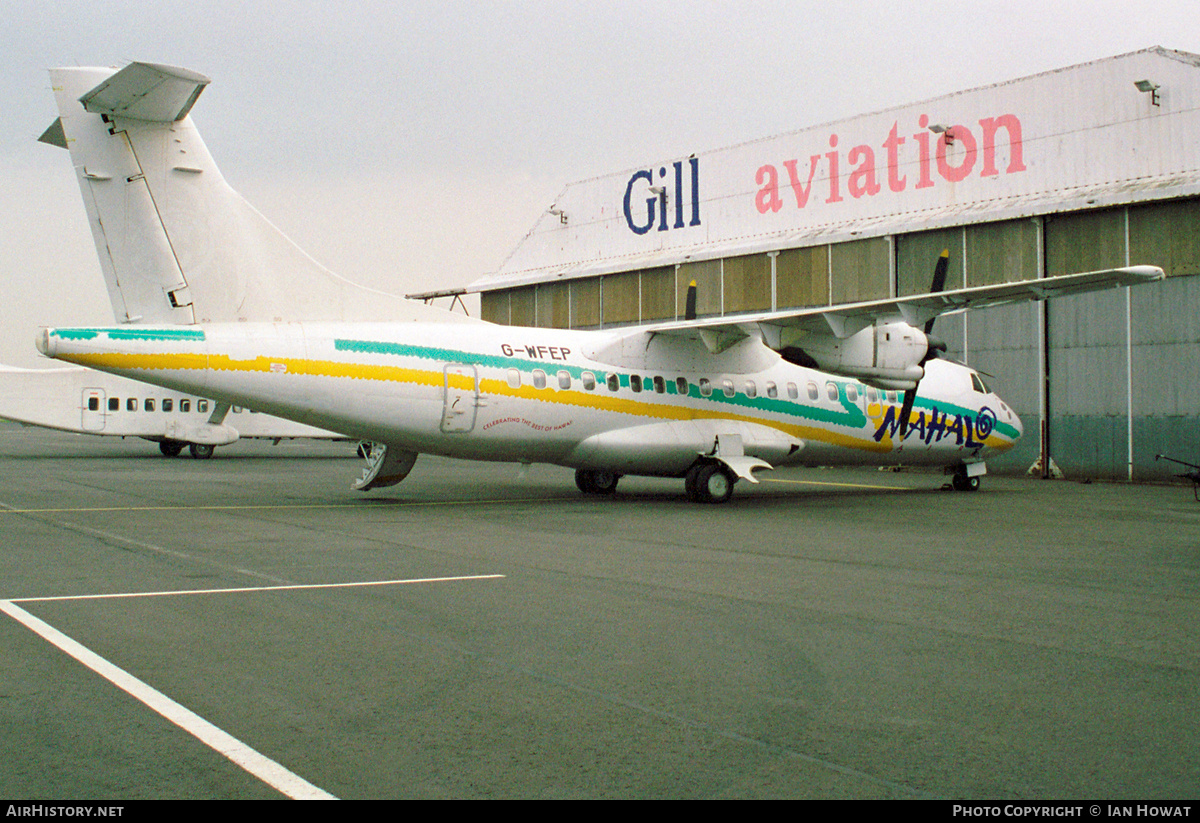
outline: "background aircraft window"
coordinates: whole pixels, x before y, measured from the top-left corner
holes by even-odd
[[[789,398],[793,400],[798,399],[799,396],[797,384],[789,382],[787,385],[787,393]]]
[[[171,412],[173,409],[173,399],[169,398],[164,398],[162,402],[162,412]]]
[[[809,382],[807,385],[807,393],[810,400],[817,400],[819,395],[818,386],[813,382]]]
[[[108,399],[108,410],[114,412],[119,411],[120,407],[120,402],[119,398],[113,397]]]
[[[630,387],[633,392],[642,392],[642,379],[640,375],[631,375],[629,379],[630,381]]]
[[[596,387],[596,379],[593,373],[586,371],[581,374],[581,379],[584,389],[588,391],[593,391]]]
[[[189,412],[191,403],[190,404],[190,399],[181,399],[180,404],[180,412]]]
[[[242,407],[238,406],[233,406],[232,408],[232,412],[238,414],[239,414],[243,411]]]
[[[540,369],[536,369],[532,371],[533,379],[533,384],[536,389],[544,389],[546,386],[546,375],[544,371]]]
[[[89,397],[87,406],[89,411],[99,411],[99,399],[96,397]]]
[[[565,370],[560,370],[558,373],[558,384],[560,389],[567,390],[571,388],[571,375]]]
[[[507,383],[512,388],[519,388],[521,384],[521,379],[520,370],[513,368],[507,369]]]
[[[858,397],[857,387],[852,384],[846,386],[846,397],[849,402],[856,402]]]
[[[208,400],[202,399],[197,402],[197,408],[198,412],[208,412]]]
[[[138,402],[136,398],[128,398],[126,402],[126,411],[137,411],[138,407]]]
[[[768,381],[766,384],[766,393],[769,398],[778,398],[778,390],[776,385],[774,382]]]
[[[682,377],[676,377],[676,390],[679,395],[687,396],[689,392],[689,384],[686,378]]]
[[[838,399],[838,387],[832,382],[828,382],[826,386],[828,399],[836,402]]]
[[[701,378],[699,381],[700,392],[702,396],[707,397],[711,395],[711,382],[706,378]]]
[[[722,382],[724,396],[732,398],[735,394],[735,389],[732,380],[728,379],[724,379]]]
[[[654,376],[653,381],[654,391],[661,394],[665,392],[665,379],[661,376]]]
[[[151,412],[155,410],[155,400],[151,398],[147,398],[144,402],[143,407],[144,411],[151,411]]]
[[[617,374],[613,373],[609,373],[606,380],[608,389],[613,392],[619,391],[619,378]]]
[[[755,381],[751,380],[747,380],[745,384],[745,393],[748,398],[752,398],[757,396],[757,387]]]

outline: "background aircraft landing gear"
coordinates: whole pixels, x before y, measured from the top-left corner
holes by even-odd
[[[159,442],[159,448],[162,455],[166,457],[177,457],[182,451],[184,444],[177,441],[165,440]]]
[[[716,463],[701,463],[690,469],[685,478],[685,491],[689,500],[700,503],[724,503],[731,498],[737,478],[723,465]]]
[[[214,448],[212,445],[200,444],[189,444],[189,451],[192,457],[199,460],[211,458],[214,452]]]
[[[615,492],[620,476],[612,472],[600,470],[577,469],[575,476],[576,485],[584,494],[603,495],[610,495]]]

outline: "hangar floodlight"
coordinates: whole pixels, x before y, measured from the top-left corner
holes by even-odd
[[[947,145],[953,144],[954,140],[954,135],[953,128],[954,127],[938,123],[940,124],[933,124],[928,127],[931,132],[939,135],[944,134]]]
[[[1150,93],[1152,105],[1160,106],[1158,91],[1161,86],[1147,79],[1135,81],[1135,85],[1138,91],[1145,93]]]

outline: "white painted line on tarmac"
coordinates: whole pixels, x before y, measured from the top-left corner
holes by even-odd
[[[506,576],[502,574],[488,574],[388,580],[317,584],[291,584],[285,585],[185,590],[173,590],[150,592],[105,593],[98,594],[11,598],[3,602],[36,602],[88,600],[220,594],[292,590],[305,590],[368,587],[496,579],[502,579]]]
[[[338,799],[331,794],[310,783],[271,759],[266,757],[132,675],[124,671],[10,601],[0,601],[0,609],[58,648],[259,779],[292,799]]]
[[[830,482],[822,481],[797,480],[774,478],[761,478],[762,482],[840,487],[900,491],[911,490],[911,487],[877,485],[871,484]]]
[[[216,594],[289,590],[346,588],[495,579],[505,578],[503,574],[489,574],[323,584],[304,584],[217,589],[17,598],[0,601],[0,610],[199,740],[264,782],[292,799],[337,799],[336,797],[303,779],[280,764],[263,755],[129,673],[121,669],[20,607],[17,603]]]

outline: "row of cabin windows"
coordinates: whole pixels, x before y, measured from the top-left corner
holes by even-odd
[[[107,401],[107,412],[119,412],[121,408],[121,399],[116,397],[110,397]],[[141,403],[141,411],[152,412],[156,410],[156,398],[145,398]],[[139,411],[139,399],[130,397],[125,400],[125,411],[134,412]],[[100,398],[95,396],[89,396],[87,403],[88,410],[94,412],[100,411]],[[174,398],[163,398],[161,404],[161,412],[174,412]],[[198,399],[196,403],[196,412],[201,413],[208,413],[210,401],[206,399]],[[190,412],[192,402],[190,398],[180,398],[178,411],[183,412]],[[231,410],[235,413],[243,412],[243,407],[234,406]]]
[[[629,388],[636,393],[652,391],[661,394],[666,393],[667,381],[663,376],[658,375],[648,378],[635,374],[629,376]],[[883,392],[867,385],[864,390],[868,402],[873,403],[883,400],[892,403],[898,403],[898,393],[894,391]],[[548,384],[548,374],[540,368],[532,371],[533,388],[544,389]],[[598,384],[593,372],[583,371],[580,381],[584,390],[593,392]],[[726,378],[719,381],[720,392],[731,399],[737,393],[734,380]],[[568,371],[560,370],[556,375],[558,387],[563,390],[569,390],[572,386],[572,377]],[[713,381],[707,378],[700,378],[698,384],[699,394],[704,397],[711,396],[714,388]],[[522,379],[520,369],[508,369],[507,381],[511,388],[520,388]],[[675,378],[675,392],[686,397],[690,387],[688,380],[683,376]],[[838,385],[831,381],[825,384],[825,394],[830,401],[837,402],[839,398]],[[743,385],[745,395],[749,398],[758,397],[758,386],[755,380],[746,380]],[[614,392],[620,390],[620,377],[615,373],[609,373],[605,382],[609,391]],[[766,397],[774,399],[779,398],[779,388],[774,381],[766,381],[764,388]],[[858,401],[859,388],[851,383],[845,387],[846,401],[853,403]],[[814,401],[819,400],[820,392],[817,383],[809,381],[806,386],[808,399]],[[789,399],[798,400],[800,396],[798,384],[788,382],[784,388]]]

